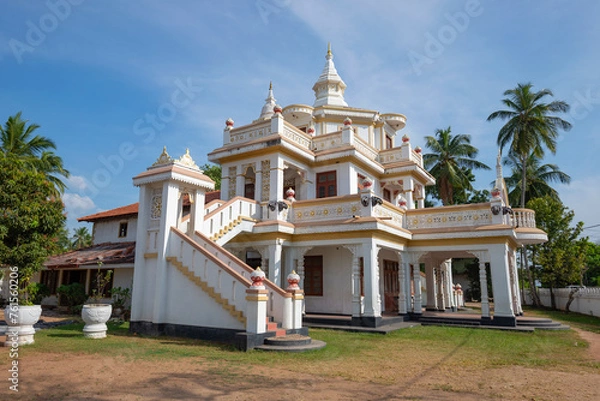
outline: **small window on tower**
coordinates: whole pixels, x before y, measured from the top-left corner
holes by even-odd
[[[121,222],[119,226],[119,238],[122,238],[127,236],[127,232],[128,224],[127,222]]]

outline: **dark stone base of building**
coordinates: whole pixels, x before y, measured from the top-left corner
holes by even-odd
[[[182,337],[231,344],[244,351],[250,350],[264,343],[264,339],[275,336],[275,332],[268,332],[260,334],[253,334],[233,329],[227,329],[206,327],[183,325],[164,323],[159,324],[145,321],[130,321],[130,333],[136,333],[148,336],[163,336]],[[294,330],[287,330],[287,334],[295,334],[308,335],[308,327]]]

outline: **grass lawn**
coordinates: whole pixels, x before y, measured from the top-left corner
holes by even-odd
[[[284,366],[300,373],[308,371],[321,375],[341,377],[352,380],[385,383],[393,383],[398,359],[417,366],[420,361],[435,361],[448,369],[468,370],[502,366],[551,367],[558,370],[600,368],[600,364],[585,358],[587,344],[579,339],[574,331],[547,331],[537,330],[533,333],[526,333],[449,327],[419,326],[394,332],[387,335],[343,332],[330,330],[311,329],[310,336],[328,343],[324,349],[300,354],[274,353],[258,351],[238,352],[232,346],[188,339],[161,337],[155,338],[130,335],[127,323],[109,325],[109,337],[100,341],[87,339],[82,336],[82,324],[74,324],[41,331],[36,334],[36,343],[26,348],[25,352],[39,354],[42,358],[44,353],[85,353],[116,357],[125,361],[192,358],[209,363],[213,361],[228,362],[236,366]],[[528,315],[547,316],[593,331],[600,332],[600,319],[542,311],[527,311]]]
[[[228,345],[179,338],[134,336],[128,332],[128,323],[109,323],[109,336],[102,340],[85,339],[82,332],[83,324],[78,323],[39,331],[35,337],[35,344],[19,349],[19,356],[22,367],[22,393],[29,400],[93,400],[97,401],[160,399],[268,400],[292,399],[299,400],[431,400],[559,400],[577,392],[579,400],[599,400],[600,364],[589,357],[587,343],[574,331],[537,331],[530,333],[450,327],[418,326],[385,335],[311,329],[310,336],[328,343],[324,349],[299,354],[277,353],[259,351],[241,352]],[[595,332],[600,331],[600,320],[574,315],[556,315],[552,312],[527,310],[527,315],[546,316]],[[10,364],[8,352],[0,353],[0,367]]]
[[[600,334],[600,318],[598,317],[571,312],[567,313],[563,311],[552,310],[548,309],[541,309],[530,307],[524,307],[524,311],[528,316],[545,317],[550,318],[554,320],[563,322],[568,325],[574,327],[584,330]]]

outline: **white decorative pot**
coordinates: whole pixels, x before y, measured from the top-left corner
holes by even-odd
[[[14,308],[15,306],[8,305],[4,310],[5,320],[8,326],[6,333],[6,339],[5,346],[11,346],[16,342],[20,345],[34,344],[34,338],[35,330],[33,326],[40,318],[42,311],[41,305],[32,305],[28,306],[20,305],[16,306],[16,311]]]
[[[85,304],[82,309],[82,318],[85,323],[83,330],[85,338],[91,338],[98,339],[106,337],[107,327],[106,323],[110,318],[112,311],[112,304]]]

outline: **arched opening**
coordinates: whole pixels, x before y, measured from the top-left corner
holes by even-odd
[[[255,171],[253,167],[248,167],[244,174],[244,197],[255,200],[255,196],[256,176]]]

